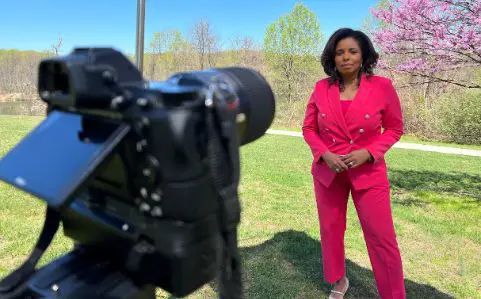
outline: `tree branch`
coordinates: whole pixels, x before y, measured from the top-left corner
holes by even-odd
[[[454,2],[450,0],[437,0],[441,2],[442,2],[455,6],[463,8],[471,12],[471,13],[475,13],[469,6],[470,3],[468,2]],[[464,5],[461,4],[466,4],[466,6]]]
[[[447,83],[455,85],[466,88],[481,89],[481,85],[477,84],[463,84],[456,80],[440,78],[435,76],[428,75],[421,73],[411,72],[405,71],[401,71],[401,72],[410,74],[418,77],[431,79],[430,83],[441,82]]]

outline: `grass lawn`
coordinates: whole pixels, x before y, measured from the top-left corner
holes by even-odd
[[[403,260],[408,298],[481,298],[481,159],[477,157],[458,156],[399,149],[393,149],[387,156],[393,197],[392,202],[393,213]],[[244,273],[246,298],[328,298],[329,286],[321,282],[322,268],[320,262],[319,230],[310,172],[311,154],[302,139],[284,136],[267,135],[251,144],[242,147],[242,181],[240,189],[243,209],[243,216],[240,228],[240,242]],[[43,218],[43,204],[38,200],[0,182],[0,275],[4,275],[22,262],[36,240]],[[348,226],[345,238],[346,242],[347,272],[351,282],[351,288],[346,298],[373,298],[377,296],[371,268],[361,230],[353,205],[350,201],[348,209]],[[41,118],[0,117],[0,156],[21,139]],[[69,249],[72,242],[59,234],[43,259],[42,265]],[[216,298],[211,285],[207,285],[187,298]],[[158,298],[170,298],[167,294],[159,290]]]

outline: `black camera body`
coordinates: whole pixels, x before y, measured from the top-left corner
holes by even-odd
[[[78,278],[80,270],[91,281],[93,275],[118,281],[128,281],[128,285],[158,286],[179,297],[187,295],[215,278],[233,247],[241,213],[237,190],[239,179],[239,146],[261,137],[273,121],[275,107],[274,96],[265,79],[258,72],[243,68],[228,68],[176,74],[163,82],[146,82],[132,63],[118,51],[106,48],[76,49],[68,56],[42,61],[39,67],[39,95],[48,105],[48,117],[0,161],[0,179],[34,195],[45,201],[51,214],[55,214],[62,223],[65,235],[76,241],[76,249],[38,271],[23,271],[23,279],[18,279],[8,287],[0,284],[0,293],[22,283],[29,293],[39,297],[70,297],[84,290],[84,295],[113,296],[112,289],[104,291],[86,290],[87,286],[98,289],[100,284],[89,284]],[[119,288],[120,283],[111,283],[123,298],[141,298],[137,295],[128,297],[126,289]]]

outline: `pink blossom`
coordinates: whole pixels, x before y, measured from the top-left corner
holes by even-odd
[[[427,72],[447,70],[462,65],[481,65],[481,0],[388,0],[388,8],[373,9],[372,14],[379,20],[388,25],[373,32],[374,39],[384,53],[405,54],[405,59],[396,65],[386,66],[401,71],[417,71]]]

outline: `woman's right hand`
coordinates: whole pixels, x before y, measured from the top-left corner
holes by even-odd
[[[327,164],[333,172],[339,173],[348,169],[348,167],[342,160],[340,156],[334,153],[327,151],[321,157]]]

